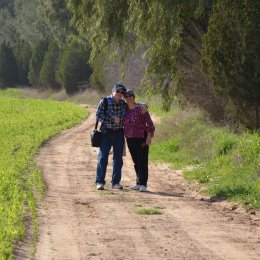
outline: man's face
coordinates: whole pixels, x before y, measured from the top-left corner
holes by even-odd
[[[113,97],[118,100],[124,97],[124,91],[125,93],[124,89],[121,88],[120,90],[120,88],[113,91]]]

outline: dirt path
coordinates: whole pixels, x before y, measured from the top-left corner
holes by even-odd
[[[40,219],[40,233],[39,240],[36,250],[36,259],[58,259],[62,260],[71,259],[193,259],[244,259],[260,259],[260,223],[259,214],[254,215],[237,212],[205,199],[195,196],[189,190],[187,185],[178,172],[174,172],[165,166],[150,166],[149,192],[145,193],[129,190],[129,185],[133,184],[135,179],[132,162],[128,153],[124,160],[122,183],[126,189],[120,191],[112,190],[109,185],[111,178],[111,160],[108,166],[106,191],[96,191],[94,184],[98,149],[90,147],[89,134],[95,123],[93,109],[90,117],[83,124],[66,131],[54,138],[41,149],[37,162],[44,172],[44,176],[48,189],[44,200],[39,209]],[[160,215],[140,215],[135,212],[140,207],[158,209],[163,213]]]

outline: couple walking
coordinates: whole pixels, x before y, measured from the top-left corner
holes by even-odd
[[[135,103],[135,94],[131,89],[127,89],[121,84],[115,84],[112,90],[112,95],[101,100],[96,112],[96,117],[98,121],[102,122],[101,128],[102,134],[102,140],[98,157],[98,161],[96,175],[96,187],[99,191],[104,189],[109,153],[113,146],[113,159],[112,188],[117,189],[123,189],[123,187],[120,183],[121,179],[121,172],[123,164],[123,152],[125,140],[124,135],[126,138],[127,144],[133,161],[136,174],[136,184],[130,187],[131,189],[135,190],[146,191],[148,176],[148,156],[149,146],[154,133],[155,128],[148,112],[145,104],[139,104]]]

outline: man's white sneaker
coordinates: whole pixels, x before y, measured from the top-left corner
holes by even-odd
[[[119,183],[120,184],[116,184],[112,185],[112,188],[115,189],[123,189],[123,186]]]
[[[96,185],[96,189],[99,190],[104,190],[104,185],[101,183],[97,183]]]
[[[129,187],[131,188],[129,189],[134,190],[139,190],[140,189],[140,185],[133,185]]]
[[[142,185],[140,185],[140,187],[139,191],[142,192],[146,192],[146,186]]]

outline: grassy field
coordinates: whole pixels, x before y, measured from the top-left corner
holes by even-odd
[[[149,110],[156,115],[162,115],[162,119],[160,123],[157,127],[155,136],[150,151],[150,160],[169,163],[176,169],[190,169],[184,170],[184,174],[187,179],[201,184],[204,193],[214,196],[223,196],[235,203],[242,203],[246,209],[260,209],[260,137],[259,133],[245,132],[238,134],[233,133],[230,129],[223,127],[216,127],[204,117],[202,113],[196,109],[192,109],[180,110],[177,105],[173,105],[171,111],[167,113],[162,113],[159,108],[160,101],[154,99],[145,101],[149,104]]]
[[[34,234],[36,238],[37,232],[36,197],[43,193],[44,187],[41,174],[35,165],[33,159],[36,153],[45,141],[62,130],[81,122],[87,115],[86,110],[74,104],[65,102],[58,102],[46,100],[24,99],[12,98],[20,96],[21,93],[17,90],[8,90],[4,91],[0,91],[0,259],[12,259],[13,250],[12,245],[16,240],[21,240],[24,236],[26,231],[25,226],[25,219],[31,219],[34,226]]]

